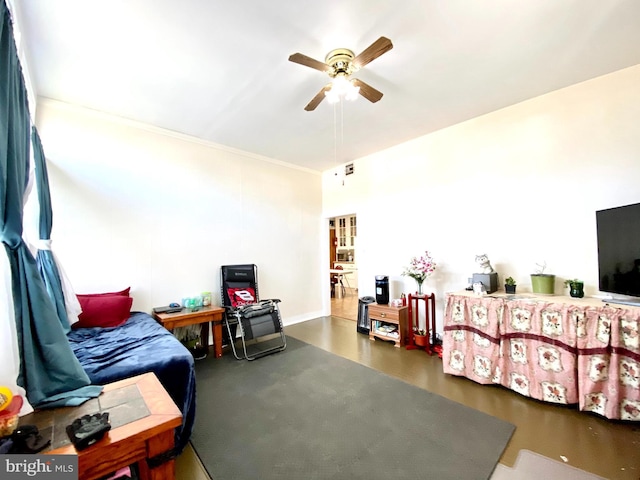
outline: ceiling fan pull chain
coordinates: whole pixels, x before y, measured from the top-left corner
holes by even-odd
[[[343,158],[344,152],[344,101],[342,100],[340,101],[341,117],[341,139],[340,144],[341,156],[341,160],[343,164],[344,162],[344,156]]]

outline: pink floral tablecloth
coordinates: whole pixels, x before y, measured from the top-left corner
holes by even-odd
[[[606,305],[595,307],[542,299],[457,295],[448,293],[445,308],[443,351],[443,368],[445,373],[467,377],[481,384],[500,384],[523,395],[544,401],[565,404],[578,404],[581,410],[591,411],[612,419],[640,421],[640,309],[617,308]]]

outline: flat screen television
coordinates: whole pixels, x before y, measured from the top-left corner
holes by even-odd
[[[599,287],[601,291],[613,294],[613,298],[603,300],[612,303],[632,304],[636,305],[640,304],[640,203],[596,211],[598,253]]]

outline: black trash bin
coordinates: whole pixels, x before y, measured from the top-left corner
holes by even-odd
[[[369,321],[368,308],[368,304],[375,302],[375,298],[370,296],[360,297],[358,304],[358,309],[357,332],[369,335],[370,326]]]

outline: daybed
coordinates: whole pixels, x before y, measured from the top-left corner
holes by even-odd
[[[131,312],[127,320],[118,326],[108,327],[92,327],[74,328],[67,336],[75,354],[93,383],[101,385],[148,372],[154,372],[183,414],[183,425],[176,430],[175,447],[169,456],[173,457],[181,452],[188,441],[191,434],[195,413],[195,373],[193,355],[173,335],[154,320],[149,314],[141,312]]]

